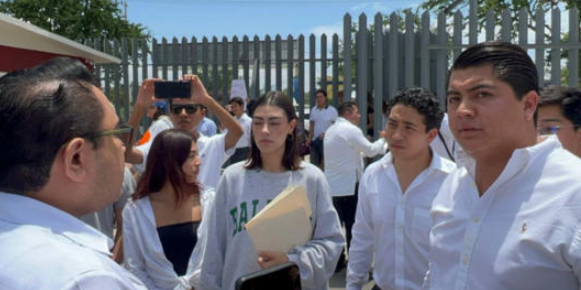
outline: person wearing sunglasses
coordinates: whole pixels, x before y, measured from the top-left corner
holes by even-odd
[[[575,87],[553,86],[547,86],[541,92],[539,98],[538,121],[538,132],[539,136],[557,135],[557,136],[563,147],[578,157],[581,157],[581,91]]]
[[[209,95],[200,79],[194,75],[185,75],[183,81],[191,81],[191,98],[178,98],[172,99],[170,110],[170,118],[172,122],[172,127],[191,132],[198,137],[197,144],[201,160],[203,164],[198,175],[198,181],[206,187],[216,187],[220,174],[221,165],[234,153],[235,145],[243,133],[242,127],[220,104]],[[146,110],[155,99],[154,92],[154,84],[160,79],[147,79],[142,84],[132,113],[129,119],[129,125],[137,127]],[[198,132],[197,128],[203,117],[200,105],[203,105],[216,116],[219,121],[228,131],[224,134],[219,134],[209,137],[203,135]],[[130,144],[126,152],[126,161],[133,164],[137,170],[143,172],[151,144],[150,142],[138,147],[134,147]]]
[[[80,62],[75,61],[81,73],[69,73],[48,64],[27,70],[14,72],[0,78],[0,134],[3,139],[0,144],[0,289],[147,289],[140,281],[120,266],[110,257],[111,239],[78,218],[102,209],[120,198],[124,171],[124,150],[133,129],[120,126],[119,119],[107,98],[99,88],[80,75],[91,75]]]

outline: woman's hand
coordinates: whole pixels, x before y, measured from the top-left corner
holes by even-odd
[[[259,251],[258,254],[258,263],[262,269],[270,268],[270,267],[285,263],[289,261],[287,256],[285,253],[268,251]]]

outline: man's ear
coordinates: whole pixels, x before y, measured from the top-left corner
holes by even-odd
[[[76,182],[82,182],[88,177],[88,171],[87,171],[90,159],[93,149],[93,144],[82,138],[73,138],[62,150],[61,160],[64,175],[69,179]]]
[[[430,144],[437,136],[438,134],[438,129],[434,128],[430,130],[429,130],[427,134],[428,134],[428,140]]]
[[[524,95],[522,100],[524,107],[525,119],[528,121],[534,120],[536,111],[538,106],[538,101],[539,97],[537,92],[533,91],[531,91]]]

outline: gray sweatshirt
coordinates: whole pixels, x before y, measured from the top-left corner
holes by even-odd
[[[345,239],[342,234],[338,217],[331,201],[328,184],[323,173],[316,166],[302,162],[303,169],[290,172],[274,173],[261,170],[247,170],[241,162],[230,166],[225,171],[218,185],[214,209],[210,218],[206,255],[202,265],[201,284],[203,290],[233,290],[237,279],[243,275],[260,270],[257,252],[244,227],[249,220],[289,185],[304,185],[312,208],[311,224],[313,229],[312,239],[304,246],[297,246],[287,253],[288,259],[299,266],[303,289],[328,289],[328,280],[332,276],[339,256],[344,246]]]

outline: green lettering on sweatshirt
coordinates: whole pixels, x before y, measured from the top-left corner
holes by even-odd
[[[237,207],[234,208],[230,210],[230,215],[231,215],[233,220],[234,230],[232,234],[233,236],[236,235],[238,227],[237,222]]]
[[[238,228],[238,233],[242,231],[244,226],[244,224],[246,224],[248,220],[247,217],[247,204],[246,202],[242,202],[240,205],[240,212]]]

